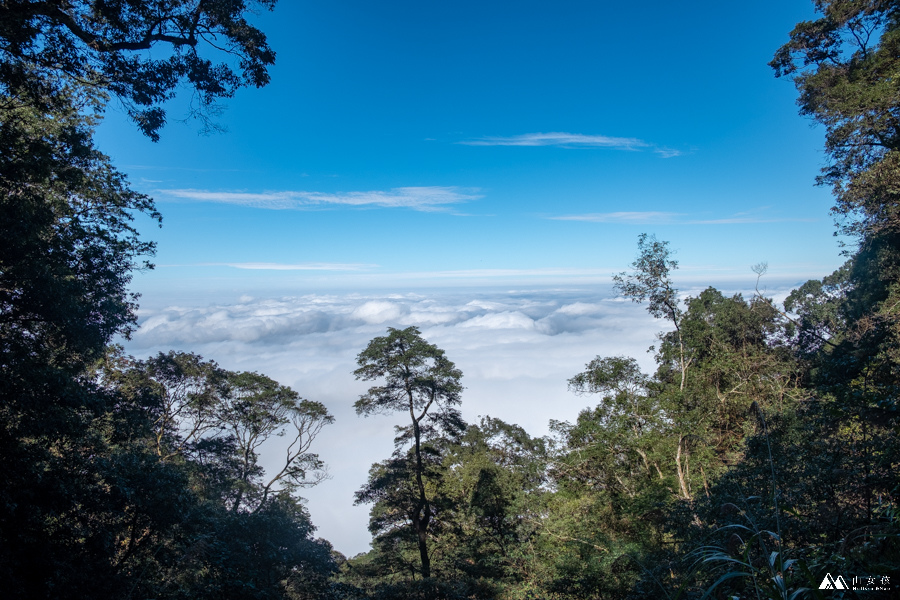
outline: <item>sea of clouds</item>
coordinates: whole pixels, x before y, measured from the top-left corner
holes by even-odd
[[[615,296],[608,287],[548,288],[512,290],[440,290],[399,293],[347,293],[199,298],[179,304],[145,303],[139,314],[139,328],[125,345],[127,351],[139,358],[171,349],[196,352],[230,370],[258,371],[296,389],[302,396],[325,404],[337,421],[323,430],[314,448],[328,464],[332,478],[303,493],[319,535],[331,541],[338,550],[349,556],[368,549],[368,506],[353,507],[353,493],[365,482],[370,465],[391,455],[394,425],[404,421],[401,414],[364,418],[356,416],[352,405],[371,383],[354,380],[355,358],[373,337],[385,334],[388,327],[418,326],[424,338],[442,348],[464,373],[463,416],[472,423],[485,414],[521,425],[533,435],[546,435],[549,419],[574,421],[579,411],[596,401],[567,391],[567,381],[595,356],[627,355],[635,357],[648,373],[655,368],[648,348],[668,323],[651,318],[644,307]],[[278,438],[265,453],[264,462],[274,467],[281,455]]]

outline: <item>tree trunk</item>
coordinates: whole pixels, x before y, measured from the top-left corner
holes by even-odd
[[[419,422],[413,410],[413,400],[412,395],[409,391],[409,407],[413,425],[416,462],[416,478],[419,495],[419,502],[414,517],[414,526],[416,530],[423,577],[426,578],[430,577],[430,561],[427,548],[427,530],[430,520],[430,508],[425,490],[422,476],[424,469],[421,453],[421,447]]]
[[[681,462],[682,449],[683,441],[683,437],[679,435],[676,457],[676,469],[680,487],[683,498],[687,500],[691,500],[691,497],[688,491],[686,483],[684,470],[682,469]]]
[[[418,514],[415,519],[415,526],[417,534],[419,551],[422,568],[422,574],[423,578],[430,578],[430,558],[428,554],[427,543],[427,533],[428,521],[430,520],[429,507],[426,505],[423,509],[423,513],[420,518]]]

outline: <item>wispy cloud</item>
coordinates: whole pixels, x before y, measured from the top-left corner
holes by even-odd
[[[294,264],[274,263],[252,262],[244,262],[242,263],[212,263],[209,265],[219,265],[248,270],[307,271],[359,271],[372,269],[378,266],[374,264],[350,263],[300,263]]]
[[[275,210],[303,209],[318,206],[338,206],[404,208],[421,211],[444,211],[450,205],[478,199],[484,197],[474,188],[463,188],[451,186],[396,187],[386,191],[357,191],[330,193],[310,191],[277,191],[256,193],[239,191],[215,191],[192,189],[176,189],[158,190],[159,193],[185,200],[221,203]]]
[[[731,224],[775,223],[780,222],[815,222],[821,219],[811,218],[764,218],[748,216],[736,216],[717,219],[699,219],[688,221],[689,224],[712,225]]]
[[[609,275],[609,269],[587,268],[536,268],[532,269],[470,269],[416,272],[412,272],[393,274],[397,279],[411,279],[416,280],[428,278],[439,279],[467,279],[474,280],[481,279],[496,280],[506,278],[548,277],[553,278],[571,277],[575,278],[584,277],[604,277]]]
[[[356,263],[283,263],[261,262],[250,262],[228,263],[211,262],[207,263],[171,264],[157,264],[156,268],[226,267],[247,270],[301,271],[340,271],[344,272],[357,271],[366,271],[378,268],[378,264]]]
[[[210,173],[221,172],[225,173],[248,172],[252,172],[245,169],[207,168],[200,168],[181,166],[148,165],[140,164],[128,164],[121,167],[130,171],[140,170],[163,171],[182,171],[187,172]]]
[[[803,218],[792,218],[770,217],[748,213],[739,213],[728,217],[707,219],[691,218],[683,213],[656,211],[621,211],[623,212],[593,213],[548,217],[552,220],[579,221],[605,223],[613,223],[643,225],[714,225],[789,222],[813,222],[817,219]]]
[[[589,135],[560,132],[549,132],[547,133],[531,133],[506,137],[486,137],[458,142],[459,144],[475,146],[550,146],[573,147],[598,147],[631,150],[651,147],[646,141],[635,138],[614,137],[602,135]]]
[[[661,224],[674,222],[678,217],[683,216],[678,213],[654,211],[619,211],[621,212],[599,213],[594,213],[575,215],[569,215],[550,217],[550,219],[555,220],[620,223],[629,224]]]
[[[685,153],[683,151],[667,148],[656,147],[653,151],[658,154],[663,158],[671,158],[681,156]]]
[[[564,132],[548,132],[546,133],[531,133],[506,137],[498,136],[491,136],[460,141],[458,144],[473,146],[509,146],[532,147],[553,146],[565,148],[606,148],[631,151],[651,150],[666,159],[683,155],[682,151],[658,146],[649,142],[635,138],[579,134]]]

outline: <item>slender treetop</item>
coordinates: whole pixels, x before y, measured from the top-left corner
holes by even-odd
[[[615,290],[638,303],[648,300],[648,310],[655,318],[667,318],[677,324],[681,314],[677,296],[678,290],[673,287],[669,274],[678,267],[678,262],[671,258],[672,252],[667,241],[659,241],[655,236],[644,233],[638,237],[638,256],[632,264],[633,273],[622,272],[613,276]]]
[[[433,406],[440,412],[460,404],[463,386],[459,383],[463,373],[445,356],[444,351],[420,337],[420,331],[415,326],[400,330],[389,327],[388,335],[374,338],[357,357],[359,368],[354,371],[355,378],[368,381],[383,378],[383,384],[371,387],[354,405],[358,416],[408,410],[415,421],[421,421]]]

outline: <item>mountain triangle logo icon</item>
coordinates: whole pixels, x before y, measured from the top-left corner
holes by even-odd
[[[827,573],[825,577],[819,587],[819,589],[825,589],[838,590],[849,589],[849,588],[841,575],[838,575],[837,578],[833,578],[830,573]]]

